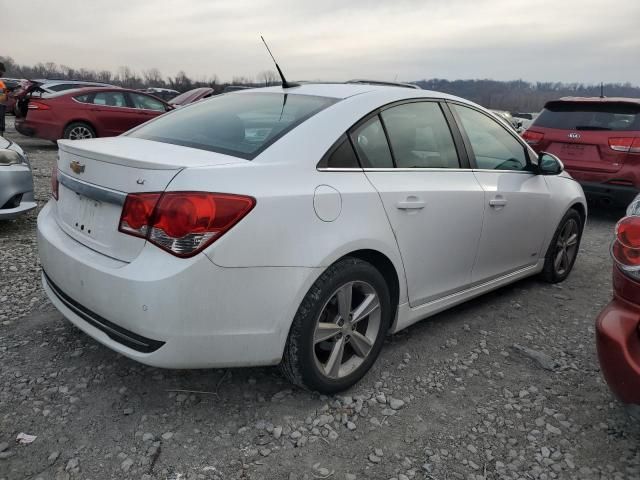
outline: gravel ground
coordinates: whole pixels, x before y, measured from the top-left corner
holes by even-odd
[[[195,371],[170,371],[145,367],[107,350],[62,319],[47,301],[39,285],[34,214],[0,225],[0,479],[341,479],[640,479],[640,423],[632,422],[601,380],[594,347],[594,317],[611,296],[608,245],[618,212],[593,211],[573,274],[563,285],[549,286],[531,278],[460,306],[388,338],[379,361],[361,383],[341,396],[326,397],[297,390],[286,383],[275,368]],[[7,137],[17,140],[29,154],[33,164],[39,207],[48,199],[50,171],[57,151],[51,143],[23,138],[13,132],[11,119]],[[15,440],[21,432],[38,437],[31,443],[21,444]]]

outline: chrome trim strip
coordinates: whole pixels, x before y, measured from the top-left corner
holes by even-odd
[[[97,201],[114,204],[120,206],[124,205],[127,194],[125,193],[101,187],[81,181],[71,177],[64,173],[58,170],[58,179],[59,183],[78,194],[79,194]]]
[[[427,306],[438,302],[447,300],[474,290],[475,289],[486,287],[512,277],[517,276],[530,270],[535,269],[539,261],[537,260],[526,266],[517,268],[506,273],[498,274],[487,279],[480,280],[466,285],[461,288],[452,290],[433,296],[422,299],[418,303],[410,307],[413,309]]]
[[[328,172],[362,172],[363,170],[362,168],[356,167],[334,168],[336,167],[320,167],[316,169],[318,170],[316,171]]]

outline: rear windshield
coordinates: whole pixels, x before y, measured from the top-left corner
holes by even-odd
[[[535,126],[558,129],[573,130],[598,130],[627,131],[640,130],[640,105],[636,105],[624,103],[595,103],[573,102],[551,102],[546,105],[544,109],[534,122]]]
[[[270,145],[295,127],[338,100],[333,98],[281,93],[246,93],[222,95],[178,109],[128,133],[128,136],[222,153],[248,159],[253,159]]]

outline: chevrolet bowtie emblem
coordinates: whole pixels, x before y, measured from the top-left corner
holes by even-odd
[[[79,174],[83,173],[85,170],[85,165],[77,161],[73,161],[69,164],[71,169],[74,173]]]

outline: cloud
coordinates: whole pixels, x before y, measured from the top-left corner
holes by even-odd
[[[167,75],[182,70],[195,77],[208,77],[216,74],[224,80],[239,75],[251,77],[273,67],[259,39],[261,33],[265,35],[283,68],[290,78],[337,80],[359,77],[409,80],[432,77],[453,78],[481,78],[595,82],[612,81],[640,83],[640,65],[634,61],[640,48],[640,36],[636,35],[640,4],[635,0],[618,0],[614,8],[609,8],[599,0],[543,0],[533,3],[498,0],[400,0],[393,1],[327,0],[321,2],[282,0],[187,1],[113,0],[107,3],[75,0],[41,1],[30,2],[28,16],[21,7],[3,8],[3,44],[11,50],[4,52],[22,64],[51,61],[76,67],[116,70],[121,64],[139,70],[157,67]]]

